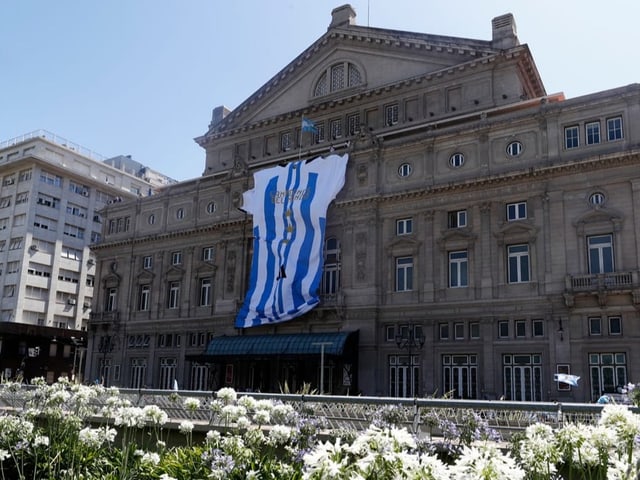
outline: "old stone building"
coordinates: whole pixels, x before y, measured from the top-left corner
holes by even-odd
[[[349,4],[333,10],[329,30],[234,110],[216,108],[207,132],[196,139],[207,154],[203,176],[164,189],[159,195],[106,206],[107,220],[131,222],[130,232],[104,232],[103,241],[92,249],[97,257],[96,291],[89,335],[89,372],[109,384],[136,387],[208,389],[230,386],[244,390],[298,390],[306,383],[326,393],[397,396],[450,395],[461,398],[590,401],[640,376],[638,296],[639,194],[640,87],[636,84],[572,99],[546,92],[528,46],[519,42],[514,19],[510,13],[493,19],[491,40],[477,40],[359,26]],[[327,213],[320,306],[291,321],[236,330],[234,318],[249,286],[248,272],[252,253],[252,218],[241,210],[243,193],[253,187],[253,173],[279,164],[325,156],[332,152],[349,155],[345,185]],[[580,376],[577,386],[555,381],[556,372]],[[302,131],[302,118],[313,121],[315,132]]]

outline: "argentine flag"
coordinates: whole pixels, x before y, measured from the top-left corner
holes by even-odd
[[[302,121],[301,128],[302,132],[311,132],[315,133],[317,132],[317,128],[314,122],[306,117],[302,117]]]
[[[262,170],[254,174],[254,188],[244,193],[242,209],[253,215],[253,227],[254,245],[249,288],[243,304],[236,317],[235,326],[241,328],[268,324],[290,320],[314,308],[319,302],[317,294],[322,274],[323,262],[323,248],[327,208],[344,185],[348,155],[334,155],[309,161],[299,161]]]

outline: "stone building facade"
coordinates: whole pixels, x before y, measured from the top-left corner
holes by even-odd
[[[358,26],[351,6],[335,8],[328,31],[234,110],[216,107],[207,132],[196,139],[206,152],[205,175],[164,189],[159,195],[106,206],[104,214],[108,220],[129,219],[132,231],[107,233],[94,250],[97,260],[96,291],[89,338],[89,371],[107,382],[128,387],[180,388],[209,390],[229,385],[242,390],[299,390],[306,384],[327,393],[397,396],[451,395],[456,398],[589,401],[640,376],[638,304],[639,206],[640,86],[634,84],[573,99],[547,94],[528,46],[519,42],[511,14],[492,19],[492,40],[477,40]],[[234,318],[247,290],[251,247],[251,218],[242,212],[242,193],[252,187],[253,172],[275,165],[334,153],[349,155],[345,186],[328,211],[320,305],[300,318],[270,326],[235,329]],[[555,381],[557,372],[580,376],[578,387]],[[313,120],[315,132],[302,131],[302,118]]]

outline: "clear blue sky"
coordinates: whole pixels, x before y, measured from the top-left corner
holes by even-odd
[[[38,129],[48,130],[108,157],[128,153],[136,160],[181,181],[202,175],[205,153],[192,139],[206,132],[213,107],[223,104],[233,109],[327,30],[333,8],[348,2],[332,0],[0,0],[0,142]],[[351,0],[359,25],[490,40],[492,17],[511,12],[515,17],[520,41],[530,46],[548,93],[564,92],[567,98],[640,82],[640,25],[640,2],[629,0],[538,0],[455,0],[447,2],[431,0]]]

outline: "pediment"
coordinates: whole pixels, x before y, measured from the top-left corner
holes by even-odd
[[[494,234],[500,243],[517,241],[518,242],[531,242],[535,241],[539,229],[527,221],[517,221],[513,222],[507,222]]]
[[[450,81],[452,75],[466,75],[465,66],[469,68],[488,63],[490,58],[500,56],[503,52],[492,47],[490,41],[475,40],[392,30],[352,26],[331,29],[305,50],[297,57],[224,118],[211,125],[207,135],[258,123],[272,121],[279,115],[284,115],[328,101],[342,101],[354,95],[369,93],[403,84],[412,79],[422,79],[426,77],[447,75]],[[342,62],[351,63],[360,69],[361,81],[358,85],[321,96],[314,96],[314,89],[319,78],[332,66]]]
[[[469,245],[475,242],[477,236],[467,229],[458,228],[456,229],[451,229],[444,232],[438,240],[438,244],[443,248],[453,245]]]
[[[409,252],[409,251],[414,252],[418,250],[421,244],[422,243],[412,237],[407,237],[403,236],[396,239],[388,244],[386,248],[390,252],[404,251]]]
[[[623,220],[623,215],[619,212],[615,210],[603,207],[599,207],[591,210],[580,216],[574,221],[574,225],[576,228],[584,230],[585,227],[592,225],[611,225],[615,229],[619,228]]]
[[[195,271],[197,275],[213,274],[217,271],[217,267],[215,264],[208,262],[204,262],[197,267],[196,267]]]
[[[102,282],[105,288],[113,288],[118,287],[121,281],[121,276],[116,273],[112,266],[112,271],[106,275],[102,278]]]
[[[173,265],[167,271],[165,275],[167,278],[172,279],[178,279],[183,277],[185,272],[184,269],[181,268],[177,266]]]
[[[155,274],[149,270],[145,269],[137,275],[137,278],[139,283],[143,283],[152,282],[155,276]]]

